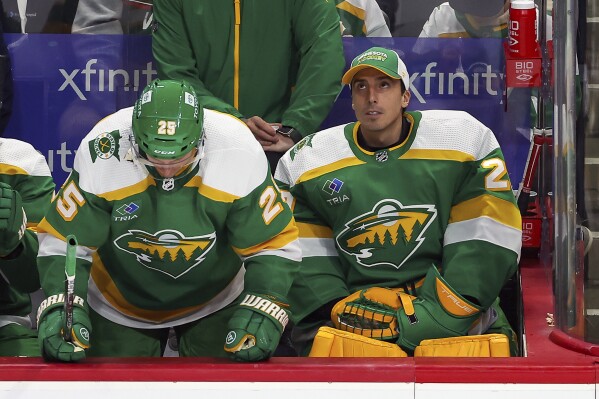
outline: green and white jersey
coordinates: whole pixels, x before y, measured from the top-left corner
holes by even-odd
[[[172,186],[164,185],[152,177],[133,155],[131,140],[132,108],[126,108],[100,121],[83,140],[76,154],[73,171],[67,179],[47,215],[40,225],[40,250],[38,259],[42,286],[47,296],[64,292],[65,236],[73,233],[78,239],[76,294],[83,299],[87,298],[89,306],[106,318],[122,325],[140,328],[157,328],[183,324],[214,312],[233,302],[243,290],[285,298],[301,258],[297,229],[290,210],[283,200],[271,176],[263,150],[242,121],[227,114],[205,110],[202,158],[192,173],[174,181]]]
[[[382,11],[376,0],[335,0],[338,14],[340,18],[341,32],[343,36],[356,37],[391,37],[390,31],[385,19]]]
[[[434,8],[418,37],[425,38],[502,38],[507,37],[508,11],[505,11],[501,16],[491,19],[480,19],[472,18],[472,16],[455,11],[447,1]],[[480,23],[484,21],[486,24]]]
[[[31,303],[29,293],[39,289],[40,285],[36,261],[38,246],[36,229],[38,224],[51,202],[55,187],[48,165],[44,157],[28,143],[14,139],[0,138],[0,182],[8,184],[20,194],[27,221],[27,229],[22,239],[23,249],[17,257],[9,259],[0,258],[0,327],[10,323],[16,323],[30,327],[31,323],[28,315],[31,311]]]
[[[288,296],[299,320],[327,302],[369,286],[402,287],[417,295],[418,283],[433,265],[439,268],[446,281],[461,295],[473,298],[484,307],[488,307],[498,295],[503,285],[516,269],[521,247],[521,220],[512,191],[502,152],[491,130],[463,111],[424,111],[405,113],[412,126],[407,139],[400,145],[375,152],[366,151],[357,144],[358,122],[331,128],[305,138],[286,153],[279,163],[275,177],[292,208],[300,233],[300,243],[303,255],[302,267]]]

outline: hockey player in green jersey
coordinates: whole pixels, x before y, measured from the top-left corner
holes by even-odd
[[[36,228],[45,211],[49,207],[55,188],[48,165],[42,155],[29,144],[15,139],[0,138],[0,356],[40,356],[38,341],[30,319],[31,301],[29,294],[40,288],[36,262],[38,247]]]
[[[344,37],[391,37],[391,33],[385,18],[385,15],[376,1],[368,0],[335,0],[337,12],[340,19],[341,32]]]
[[[408,71],[396,52],[385,48],[374,47],[357,56],[343,78],[343,83],[350,85],[356,122],[327,129],[305,138],[284,155],[277,168],[275,178],[293,210],[299,230],[303,262],[289,295],[297,326],[293,333],[296,344],[301,347],[309,346],[318,328],[333,323],[336,328],[395,343],[409,354],[424,340],[497,332],[513,339],[513,333],[496,300],[503,285],[515,273],[521,249],[521,221],[501,150],[491,130],[467,113],[459,111],[405,111],[410,99]]]
[[[272,355],[290,316],[286,296],[301,258],[295,222],[271,176],[264,152],[243,123],[230,115],[203,108],[191,86],[184,82],[158,79],[146,87],[134,106],[120,110],[99,122],[83,140],[76,154],[73,170],[40,225],[40,250],[38,262],[42,287],[46,296],[38,311],[40,342],[44,356],[49,360],[77,361],[89,356],[162,356],[171,326],[178,336],[180,356],[231,357],[236,360],[251,361],[264,360]],[[72,334],[65,334],[64,289],[66,237],[71,234],[78,240]]]

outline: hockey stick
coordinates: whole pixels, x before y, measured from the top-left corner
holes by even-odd
[[[65,263],[65,273],[66,277],[65,284],[65,297],[64,304],[65,322],[63,335],[65,340],[72,343],[73,310],[76,267],[76,258],[77,240],[74,235],[69,235],[66,237],[67,247]]]
[[[532,189],[532,182],[537,170],[541,150],[544,144],[551,144],[551,137],[536,133],[534,134],[525,168],[522,184],[517,200],[519,210],[522,215],[527,215],[529,197]]]

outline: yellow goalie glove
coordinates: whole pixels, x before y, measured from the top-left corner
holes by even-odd
[[[397,311],[404,302],[404,306],[411,306],[413,296],[406,294],[400,287],[395,289],[378,287],[373,287],[358,291],[341,300],[334,305],[331,312],[331,319],[336,329],[380,340],[396,340],[399,336],[399,329],[397,317]],[[406,309],[406,313],[410,314],[410,309]]]

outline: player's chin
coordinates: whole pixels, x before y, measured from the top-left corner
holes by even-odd
[[[376,132],[384,129],[385,125],[383,122],[377,119],[378,120],[375,120],[365,119],[361,121],[362,128],[367,131]]]

